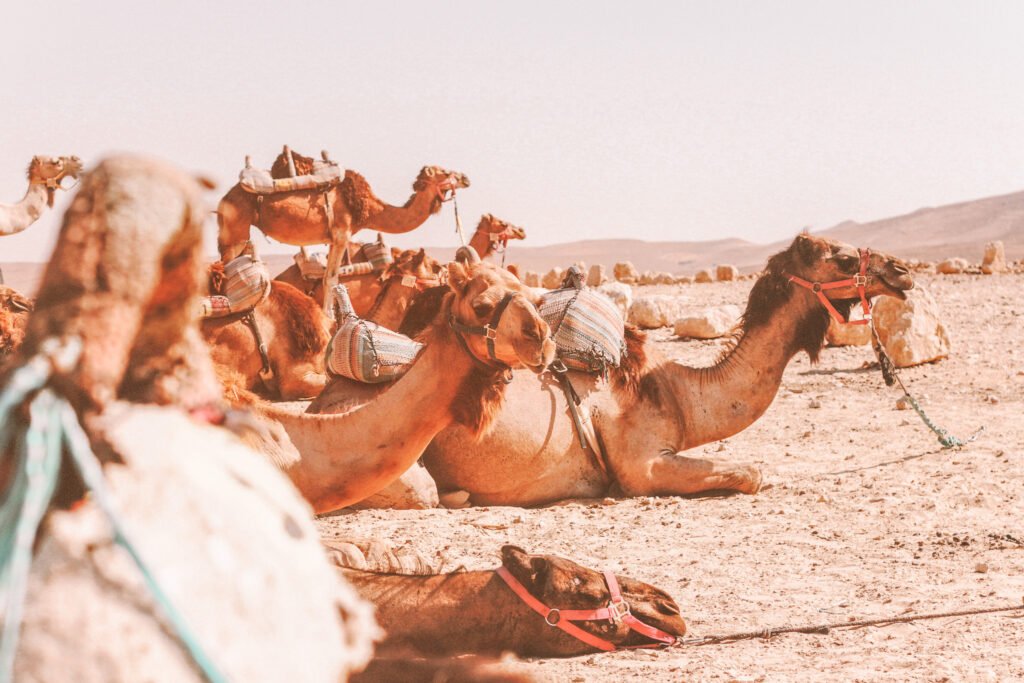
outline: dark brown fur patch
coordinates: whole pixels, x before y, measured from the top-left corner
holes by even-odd
[[[646,345],[647,334],[635,326],[627,323],[625,329],[626,353],[622,359],[619,367],[611,370],[609,374],[613,390],[624,393],[631,401],[643,397],[651,399],[658,404],[656,387],[649,382],[644,383],[644,378],[647,373],[647,361]]]
[[[313,158],[304,156],[292,150],[292,156],[295,167],[296,175],[299,176],[312,174],[313,170]],[[271,168],[271,176],[276,179],[289,178],[291,176],[287,159],[283,151],[278,156]]]
[[[295,351],[305,354],[317,354],[323,352],[329,340],[329,335],[320,325],[320,308],[314,300],[289,284],[278,281],[272,281],[272,288],[268,301],[281,311]]]
[[[446,294],[451,291],[448,286],[442,285],[424,290],[414,298],[407,311],[404,319],[399,329],[400,333],[410,337],[417,337],[436,319],[442,307]]]

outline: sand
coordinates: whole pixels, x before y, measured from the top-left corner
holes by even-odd
[[[499,507],[424,511],[363,511],[322,518],[317,522],[326,536],[379,537],[399,546],[408,545],[448,567],[487,568],[497,566],[497,548],[511,542],[534,552],[561,554],[594,568],[609,568],[666,589],[679,603],[694,635],[1017,604],[1024,600],[1024,350],[1020,349],[1024,332],[1023,276],[920,276],[939,303],[954,342],[952,358],[901,372],[935,421],[961,437],[984,425],[987,431],[962,451],[943,450],[913,412],[896,410],[897,391],[884,386],[869,347],[827,348],[815,368],[802,353],[788,366],[779,395],[764,417],[738,436],[697,449],[723,459],[752,460],[764,466],[768,487],[755,496],[583,500],[537,509]],[[634,651],[525,663],[529,670],[557,681],[808,681],[841,680],[1003,681],[1024,679],[1024,613],[987,615],[919,622],[661,651]],[[641,288],[648,292],[676,292],[708,304],[744,302],[751,282]],[[663,329],[651,335],[664,353],[696,364],[714,359],[721,342],[680,342]]]

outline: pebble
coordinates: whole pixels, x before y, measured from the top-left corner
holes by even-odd
[[[983,573],[981,574],[987,573],[989,568],[986,563],[977,563],[974,568],[975,573]]]
[[[819,409],[822,407],[822,403],[817,399],[812,399],[809,404],[809,407],[813,409]]]
[[[911,408],[911,404],[905,395],[896,400],[896,410],[907,410]]]

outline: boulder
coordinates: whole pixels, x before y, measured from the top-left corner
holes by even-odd
[[[625,262],[616,263],[613,270],[614,280],[628,284],[636,284],[640,279],[640,274],[632,263],[627,261]]]
[[[712,339],[727,335],[734,327],[739,320],[741,315],[740,307],[733,305],[723,305],[715,307],[709,307],[695,314],[677,319],[674,324],[674,331],[677,336],[685,338]]]
[[[628,320],[641,328],[650,329],[672,325],[678,318],[682,317],[684,304],[682,299],[668,295],[647,295],[636,298],[630,307]]]
[[[607,282],[596,289],[610,298],[619,310],[624,320],[627,319],[633,300],[631,287],[627,284],[619,282]]]
[[[695,274],[694,278],[694,282],[699,283],[709,283],[713,281],[713,279],[711,271],[707,269],[702,269]]]
[[[523,282],[526,286],[533,287],[541,287],[541,278],[539,273],[532,271],[527,271],[524,275]]]
[[[739,279],[739,271],[736,266],[724,264],[726,265],[718,265],[716,269],[716,279],[720,281],[733,281]]]
[[[830,323],[826,335],[826,342],[831,346],[858,346],[870,344],[871,339],[871,331],[869,325],[858,325],[837,323],[834,319],[830,319]],[[851,314],[855,319],[859,317],[860,309],[851,309]]]
[[[556,267],[546,273],[541,280],[541,286],[548,289],[556,289],[560,287],[564,276],[564,270]]]
[[[651,271],[645,271],[641,276],[639,283],[641,285],[652,285],[656,284],[656,274]]]
[[[1004,245],[1002,241],[994,241],[986,244],[981,269],[983,274],[993,274],[1006,272],[1007,268]]]
[[[674,278],[674,284],[690,284],[693,282],[693,278],[690,276],[679,276]]]
[[[603,265],[599,264],[595,264],[590,267],[588,272],[586,284],[591,287],[597,287],[603,284],[608,280]]]
[[[941,274],[956,274],[963,273],[969,266],[968,262],[964,258],[958,257],[954,257],[945,260],[937,264],[936,271]]]
[[[908,367],[945,358],[950,354],[950,339],[943,323],[937,303],[927,290],[919,285],[906,293],[906,301],[892,297],[884,296],[877,298],[873,311],[874,322],[879,338],[887,353],[897,367]]]

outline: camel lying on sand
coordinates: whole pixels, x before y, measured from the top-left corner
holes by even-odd
[[[357,503],[382,489],[413,465],[436,434],[451,423],[463,424],[474,433],[484,430],[492,418],[505,379],[513,367],[526,367],[539,374],[552,361],[554,352],[548,328],[535,309],[518,291],[520,284],[513,275],[489,263],[465,264],[449,263],[449,293],[441,302],[438,318],[418,339],[426,345],[408,372],[376,395],[376,399],[352,411],[345,401],[325,406],[324,411],[338,414],[294,414],[260,401],[254,405],[258,413],[281,424],[290,444],[258,439],[251,443],[278,463],[319,514]],[[358,391],[368,386],[338,378],[332,386],[344,383]]]
[[[102,465],[102,475],[133,543],[200,646],[226,680],[294,680],[336,682],[366,664],[377,631],[368,605],[356,596],[327,561],[308,507],[282,475],[215,421],[231,424],[234,418],[214,408],[220,393],[197,324],[201,228],[205,212],[195,181],[160,163],[131,157],[107,159],[87,175],[64,220],[57,247],[47,267],[27,335],[13,365],[20,368],[56,343],[82,342],[78,362],[57,364],[48,388],[71,405]],[[96,489],[85,499],[81,482],[65,465],[53,503],[36,543],[14,672],[14,680],[103,682],[118,681],[200,681],[204,677],[169,625],[168,616],[143,583],[139,569],[112,536]],[[0,483],[11,487],[10,469],[16,465],[12,446],[0,461]]]
[[[218,243],[221,259],[226,263],[241,253],[253,225],[280,242],[297,246],[330,244],[324,279],[324,290],[329,292],[337,281],[337,271],[348,240],[361,229],[372,229],[386,233],[405,233],[415,229],[440,210],[442,203],[458,189],[470,187],[466,175],[427,165],[419,173],[413,185],[414,192],[404,206],[388,205],[375,196],[365,178],[353,171],[346,171],[342,182],[325,190],[300,190],[263,196],[261,200],[236,183],[221,200],[217,210],[219,228]],[[312,172],[312,159],[295,154],[295,166],[299,175]],[[271,173],[282,178],[283,157],[279,156]]]
[[[664,592],[648,584],[621,576],[614,577],[625,603],[613,600],[607,578],[600,572],[588,569],[558,556],[529,554],[508,544],[501,549],[502,567],[526,592],[547,609],[540,610],[524,601],[496,571],[476,571],[424,576],[407,576],[342,569],[342,574],[363,597],[375,604],[377,617],[387,634],[377,651],[386,655],[390,649],[417,651],[433,655],[470,653],[493,654],[508,652],[534,657],[566,657],[625,647],[660,646],[686,634],[686,626],[676,602]],[[604,609],[614,602],[618,612],[602,620],[603,614],[572,613]],[[569,626],[573,621],[586,635],[567,632],[553,625]]]
[[[0,285],[0,359],[13,353],[21,344],[24,338],[28,318],[34,304],[32,300],[22,295],[10,287]]]
[[[484,214],[481,218],[474,233],[470,239],[469,246],[473,247],[481,259],[486,259],[494,253],[503,253],[510,240],[522,240],[526,238],[526,233],[524,229],[496,217],[491,214]]]
[[[25,195],[21,201],[12,205],[0,204],[0,236],[15,234],[24,230],[38,220],[44,208],[53,206],[55,193],[61,186],[61,182],[66,176],[77,179],[82,169],[82,163],[76,156],[52,157],[35,156],[31,161],[27,171],[29,186]]]

